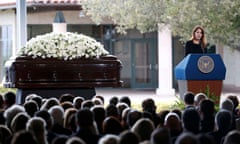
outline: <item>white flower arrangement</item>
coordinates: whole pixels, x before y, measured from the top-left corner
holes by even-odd
[[[38,36],[34,38],[33,38],[26,43],[26,46],[23,47],[18,51],[17,56],[30,56],[34,58],[57,58],[66,60],[70,60],[80,58],[98,58],[101,56],[109,54],[104,48],[102,44],[91,37],[82,34],[78,34],[69,32],[63,33],[58,33],[53,32]]]

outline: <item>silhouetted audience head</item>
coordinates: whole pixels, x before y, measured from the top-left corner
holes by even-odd
[[[65,102],[67,101],[72,103],[75,96],[73,94],[69,93],[65,93],[65,94],[60,95],[59,100],[60,103]]]
[[[102,106],[100,105],[96,105],[92,107],[91,110],[92,111],[94,115],[95,121],[96,122],[99,133],[102,134],[103,130],[103,126],[102,125],[106,115],[105,110],[106,109]]]
[[[14,117],[11,123],[11,129],[14,133],[18,131],[24,130],[26,129],[26,125],[28,121],[30,118],[30,116],[25,112],[21,112],[19,113],[15,116]]]
[[[23,131],[16,132],[13,136],[12,141],[11,139],[11,144],[39,144],[39,141],[38,143],[34,136],[31,132],[26,130],[21,130]]]
[[[168,128],[162,127],[160,128],[156,128],[152,133],[150,139],[151,144],[172,144],[171,136]]]
[[[201,133],[196,136],[196,137],[199,142],[199,144],[216,144],[216,142],[213,137],[205,133]]]
[[[230,111],[223,109],[219,111],[218,111],[215,117],[215,122],[218,130],[220,131],[224,131],[228,132],[230,130],[232,122],[232,115]]]
[[[240,131],[236,130],[233,130],[231,131],[225,136],[223,144],[240,144]]]
[[[170,111],[171,110],[161,110],[158,114],[158,115],[160,118],[160,120],[158,126],[160,126],[160,127],[164,125],[165,118],[166,116]]]
[[[53,97],[49,98],[42,104],[42,105],[40,109],[42,110],[46,109],[44,110],[49,110],[52,106],[59,105],[60,105],[60,104],[57,98]]]
[[[197,108],[198,107],[201,101],[209,98],[207,96],[205,93],[200,92],[200,93],[195,94],[194,99],[194,104]]]
[[[61,106],[64,110],[64,111],[70,108],[73,108],[74,107],[72,102],[66,101],[65,101],[60,104]]]
[[[63,125],[64,114],[64,110],[61,106],[57,105],[54,106],[53,106],[48,110],[49,114],[53,117],[53,123],[56,124]]]
[[[179,135],[182,131],[182,125],[181,120],[177,114],[173,112],[171,112],[167,114],[165,118],[164,125],[164,127],[168,128],[170,132],[172,137],[175,137]]]
[[[112,104],[110,104],[105,108],[106,110],[105,109],[106,113],[106,117],[111,116],[112,116],[118,119],[120,118],[119,112],[116,106]]]
[[[194,100],[195,94],[192,92],[186,92],[185,94],[184,92],[183,100],[187,109],[189,107],[194,107]]]
[[[154,125],[153,121],[147,118],[140,118],[140,119],[136,121],[134,125],[132,126],[131,131],[135,133],[137,136],[138,134],[139,140],[140,142],[147,141],[145,140],[150,140],[151,134],[154,130],[155,129],[155,125]]]
[[[115,105],[119,102],[119,98],[115,96],[114,96],[110,98],[109,101],[109,106],[111,104],[117,106]]]
[[[231,100],[233,102],[234,108],[235,109],[238,107],[239,103],[239,101],[238,96],[234,95],[228,95],[227,98]]]
[[[4,116],[6,121],[5,121],[7,126],[9,127],[7,128],[11,128],[11,123],[13,119],[17,114],[21,112],[25,112],[25,110],[23,106],[14,104],[15,105],[13,105],[7,109],[4,113]]]
[[[4,103],[5,105],[5,109],[9,108],[10,107],[16,103],[16,94],[14,92],[10,91],[6,92],[3,94]]]
[[[64,128],[66,128],[72,131],[73,132],[77,131],[76,130],[75,117],[76,112],[77,114],[77,109],[75,108],[71,108],[67,109],[64,113],[64,120],[63,124]]]
[[[147,111],[153,114],[155,114],[156,110],[156,106],[154,100],[152,98],[148,98],[142,101],[142,109],[143,111]]]
[[[133,132],[129,130],[126,130],[124,131],[119,135],[120,139],[119,140],[119,144],[139,144],[140,140],[139,142],[139,137]]]
[[[233,102],[229,99],[225,99],[225,101],[224,99],[220,105],[220,109],[230,110],[228,111],[233,112],[234,107]]]
[[[101,99],[101,100],[104,106],[105,103],[105,100],[103,96],[101,95],[95,95],[94,97]]]
[[[81,105],[81,108],[86,108],[91,109],[94,105],[93,101],[89,99],[88,100],[84,100]]]
[[[40,118],[44,119],[44,120],[46,124],[46,128],[47,130],[51,130],[53,125],[53,118],[51,114],[50,116],[50,113],[46,110],[41,110],[35,113],[36,118],[37,117],[41,117]]]
[[[103,103],[101,99],[96,97],[94,97],[93,96],[92,101],[94,104],[95,105],[103,105]]]
[[[102,137],[100,139],[98,143],[99,144],[119,144],[119,137],[116,135],[111,134],[107,134]]]
[[[84,128],[84,127],[88,128],[92,126],[93,126],[94,120],[94,115],[92,111],[89,110],[91,109],[85,108],[78,110],[77,114],[76,115],[76,119],[77,123],[80,128]]]
[[[61,135],[57,137],[53,139],[54,140],[50,143],[53,144],[66,144],[66,143],[68,139],[69,138],[65,135]]]
[[[131,98],[130,100],[129,96],[124,96],[120,98],[119,101],[119,102],[123,102],[126,103],[130,108],[131,106]]]
[[[178,137],[177,138],[175,142],[175,144],[199,144],[198,141],[197,137],[192,133],[190,132],[184,132]]]
[[[102,124],[103,128],[103,132],[101,133],[106,134],[112,134],[119,135],[123,130],[121,123],[120,123],[119,119],[115,118],[116,117],[108,116],[110,117],[106,117],[103,122]]]
[[[75,137],[70,137],[66,142],[66,144],[86,144],[86,142],[79,137],[73,136]]]
[[[182,119],[183,127],[184,131],[191,132],[195,134],[198,134],[200,130],[200,116],[197,110],[193,108],[187,108],[189,109],[185,109],[183,113]]]
[[[27,130],[32,133],[32,134],[36,139],[39,144],[45,144],[47,143],[47,139],[46,134],[47,134],[46,129],[46,124],[44,120],[42,118],[38,117],[34,117],[30,119],[27,123]]]
[[[25,109],[25,110],[30,117],[33,117],[36,111],[37,112],[39,109],[38,104],[34,101],[32,100],[28,100],[30,101],[26,101],[23,105]]]
[[[135,123],[135,122],[141,118],[142,118],[142,112],[141,112],[137,110],[132,109],[132,110],[129,111],[127,115],[127,123],[129,128],[131,128]]]
[[[0,143],[3,144],[7,144],[9,142],[12,135],[12,132],[11,131],[8,127],[4,125],[0,125]]]
[[[73,101],[73,105],[76,109],[80,109],[83,101],[86,100],[82,97],[78,96],[76,97],[75,97]]]
[[[199,111],[201,115],[202,112],[203,116],[211,116],[215,114],[215,105],[213,101],[209,99],[204,99],[206,100],[202,100],[199,106]]]

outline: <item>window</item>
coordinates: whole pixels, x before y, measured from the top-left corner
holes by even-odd
[[[10,25],[4,25],[0,26],[0,65],[1,69],[0,74],[1,81],[4,75],[4,69],[3,69],[5,62],[10,58],[8,57],[12,56],[12,26]]]

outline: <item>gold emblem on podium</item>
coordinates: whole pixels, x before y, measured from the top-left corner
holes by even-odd
[[[201,56],[198,60],[197,66],[198,64],[198,69],[203,73],[210,73],[214,68],[214,63],[213,59],[209,56]]]

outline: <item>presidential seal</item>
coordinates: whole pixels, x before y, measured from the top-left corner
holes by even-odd
[[[213,59],[209,56],[201,56],[198,60],[198,64],[197,62],[198,66],[198,69],[203,73],[210,73],[214,68],[214,63]]]

